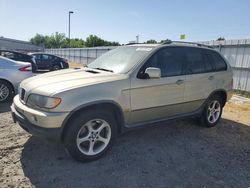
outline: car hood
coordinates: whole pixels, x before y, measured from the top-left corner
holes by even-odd
[[[85,86],[107,82],[124,79],[126,78],[126,75],[122,74],[117,74],[109,72],[101,71],[94,69],[87,68],[84,68],[80,69],[68,69],[47,73],[40,75],[35,76],[31,78],[24,80],[20,85],[20,87],[24,89],[28,93],[34,93],[49,96],[54,95],[61,92]]]

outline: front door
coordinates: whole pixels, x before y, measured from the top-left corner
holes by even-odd
[[[184,99],[184,95],[185,77],[183,74],[183,70],[184,56],[182,52],[182,48],[174,47],[167,47],[157,51],[141,68],[138,74],[143,74],[147,67],[152,67],[161,68],[161,78],[143,79],[136,77],[131,79],[131,114],[129,124],[134,124],[146,121],[152,121],[160,119],[166,118],[177,115],[182,113],[182,104]]]

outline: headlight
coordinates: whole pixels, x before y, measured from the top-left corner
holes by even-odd
[[[41,108],[52,109],[58,106],[61,102],[61,98],[55,97],[49,97],[36,94],[31,94],[31,96],[30,94],[28,98],[27,105],[28,105],[32,107],[37,107]]]

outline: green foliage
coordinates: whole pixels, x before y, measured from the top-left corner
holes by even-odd
[[[67,39],[64,33],[60,33],[56,32],[56,33],[49,36],[45,35],[37,34],[32,38],[30,40],[31,43],[36,45],[45,47],[46,48],[80,48],[85,47],[104,46],[117,46],[121,45],[117,42],[111,42],[104,40],[100,38],[95,35],[90,35],[90,36],[86,38],[86,42],[82,39],[77,38],[71,39],[70,38],[70,43],[68,37]]]
[[[216,40],[219,41],[224,41],[226,39],[224,37],[220,37]]]
[[[33,38],[31,38],[30,42],[35,45],[39,45],[40,46],[44,44],[45,44],[45,37],[44,36],[40,34],[36,34]]]
[[[158,42],[156,40],[152,39],[147,41],[146,40],[146,44],[156,44]]]
[[[170,42],[172,41],[169,39],[162,40],[159,42],[155,41],[157,40],[151,39],[143,43],[148,44],[155,44],[159,43],[160,44]]]
[[[86,47],[90,47],[103,46],[117,46],[121,45],[117,42],[112,42],[106,41],[102,39],[95,35],[90,35],[90,36],[86,38],[86,42],[85,43]]]
[[[169,39],[164,39],[166,40],[161,40],[160,43],[171,43],[171,40]]]

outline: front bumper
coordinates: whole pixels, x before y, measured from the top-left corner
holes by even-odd
[[[17,112],[13,104],[11,107],[13,121],[16,123],[17,121],[19,125],[26,131],[33,135],[44,138],[49,140],[58,141],[60,140],[61,132],[61,128],[42,128],[35,125],[29,122],[26,117],[21,114],[22,113]]]
[[[48,139],[53,140],[58,140],[60,137],[62,130],[62,125],[64,120],[68,114],[69,113],[59,112],[61,113],[55,112],[44,112],[32,109],[21,103],[19,99],[19,98],[18,94],[14,99],[11,108],[13,120],[14,122],[18,122],[21,127],[28,132],[34,135]]]

